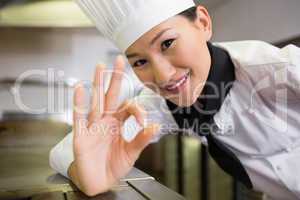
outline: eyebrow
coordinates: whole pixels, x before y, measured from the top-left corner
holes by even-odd
[[[169,28],[165,29],[160,32],[154,37],[150,43],[150,45],[153,45],[165,32],[171,29],[172,28]]]
[[[151,47],[165,32],[171,29],[172,28],[168,28],[166,29],[165,29],[160,32],[151,40],[150,45]],[[128,60],[129,59],[135,57],[139,56],[138,55],[137,53],[135,53],[127,55]]]
[[[128,60],[129,59],[135,57],[139,56],[138,55],[137,53],[135,53],[127,55]]]

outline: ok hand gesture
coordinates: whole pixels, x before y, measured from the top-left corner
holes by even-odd
[[[96,68],[94,83],[94,90],[92,100],[92,107],[87,118],[82,111],[84,106],[84,89],[82,85],[78,85],[75,90],[74,99],[74,137],[73,141],[74,157],[74,161],[69,169],[69,174],[76,185],[85,193],[90,197],[108,190],[130,171],[143,149],[147,146],[152,138],[159,129],[159,124],[154,124],[150,125],[141,130],[132,142],[127,142],[122,138],[123,123],[132,115],[136,118],[139,124],[143,127],[146,114],[142,107],[127,101],[117,108],[118,98],[122,81],[122,75],[124,71],[125,65],[123,58],[119,56],[116,61],[112,78],[107,93],[104,92],[104,72],[105,68],[102,64]]]

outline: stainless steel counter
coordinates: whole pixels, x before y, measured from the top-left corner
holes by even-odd
[[[55,144],[68,132],[70,127],[66,124],[51,120],[28,120],[13,119],[10,117],[9,121],[4,119],[0,123],[0,200],[10,200],[29,199],[33,200],[40,199],[42,200],[47,199],[93,199],[118,200],[122,199],[126,200],[143,199],[161,199],[165,200],[170,199],[175,200],[184,198],[170,190],[156,181],[150,176],[135,168],[109,192],[104,194],[99,195],[93,198],[89,198],[82,193],[67,179],[56,173],[50,168],[48,158],[49,152],[51,148]]]

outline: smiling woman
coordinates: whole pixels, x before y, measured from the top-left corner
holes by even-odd
[[[180,106],[191,106],[196,100],[200,94],[207,78],[210,67],[210,57],[206,42],[211,38],[211,21],[208,13],[204,7],[198,6],[197,8],[193,7],[179,15],[170,18],[156,26],[150,31],[144,34],[143,37],[137,39],[126,51],[128,59],[136,74],[143,83],[157,93],[176,104]]]
[[[92,108],[87,119],[80,113],[84,91],[81,85],[76,88],[74,112],[74,131],[54,147],[50,154],[50,162],[54,169],[68,177],[83,191],[90,196],[107,191],[130,170],[142,151],[157,134],[164,134],[170,130],[183,131],[201,136],[208,149],[211,156],[222,169],[250,189],[262,191],[274,199],[300,199],[300,158],[300,120],[300,107],[298,103],[300,92],[295,86],[300,84],[300,49],[291,45],[280,49],[261,41],[241,41],[211,44],[212,30],[212,21],[206,8],[200,4],[195,7],[193,0],[113,0],[76,0],[104,36],[112,41],[127,57],[135,73],[145,86],[137,95],[135,99],[124,102],[121,107],[116,107],[121,84],[124,61],[121,56],[117,58],[111,82],[107,93],[103,89],[104,65],[97,66],[95,75]],[[120,136],[125,132],[135,132],[125,128],[127,120],[132,114],[136,121],[130,119],[129,125],[139,125],[144,127],[131,142],[126,141]],[[94,129],[93,126],[106,128]]]

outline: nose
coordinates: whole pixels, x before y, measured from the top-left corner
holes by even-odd
[[[176,70],[175,68],[169,60],[165,59],[157,59],[153,61],[152,62],[152,69],[155,81],[156,84],[162,87],[170,82],[172,78],[176,72]]]

